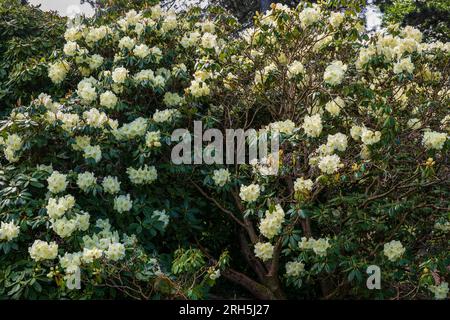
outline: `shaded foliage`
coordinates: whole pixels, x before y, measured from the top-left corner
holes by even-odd
[[[435,0],[431,1],[415,0],[381,0],[376,1],[380,6],[381,10],[385,13],[385,21],[390,22],[399,23],[403,26],[409,25],[418,27],[424,34],[424,36],[430,40],[439,40],[445,42],[449,41],[450,37],[450,2],[447,0]]]
[[[22,4],[17,0],[0,0],[0,7],[0,114],[6,114],[19,98],[26,104],[31,97],[49,89],[50,82],[47,76],[46,62],[53,51],[63,44],[63,36],[65,28],[65,18],[61,18],[57,14],[44,12],[37,7]]]

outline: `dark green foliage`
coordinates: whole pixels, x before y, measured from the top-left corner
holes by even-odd
[[[49,57],[55,49],[61,47],[64,40],[63,36],[65,29],[65,19],[53,13],[44,12],[38,8],[28,5],[23,5],[17,0],[0,0],[0,7],[0,115],[7,114],[11,108],[20,100],[26,104],[32,96],[36,96],[41,92],[50,90],[51,83],[47,76],[47,62]]]
[[[450,1],[446,0],[435,0],[431,1],[415,0],[396,0],[392,1],[388,0],[377,1],[385,15],[385,21],[390,22],[399,23],[403,26],[409,25],[417,27],[422,31],[427,39],[432,40],[439,40],[445,42],[449,41],[450,37]]]

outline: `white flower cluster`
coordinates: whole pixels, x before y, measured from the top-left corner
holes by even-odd
[[[298,277],[305,271],[305,267],[304,263],[297,261],[290,261],[286,263],[285,267],[286,271],[286,275],[289,277]]]
[[[350,130],[350,134],[353,140],[357,141],[361,140],[361,137],[363,130],[364,127],[359,126],[355,125],[353,125]]]
[[[316,22],[321,18],[321,14],[320,9],[317,5],[312,6],[314,7],[309,7],[302,10],[299,14],[300,21],[303,28],[306,28],[310,26]]]
[[[210,268],[210,270],[208,270],[209,276],[210,279],[213,280],[217,280],[221,275],[220,269],[216,269],[216,271],[214,268]]]
[[[331,101],[330,101],[325,105],[325,109],[333,116],[337,116],[340,114],[341,110],[341,109],[345,107],[345,101],[340,97],[336,97],[336,98]]]
[[[126,36],[122,38],[121,38],[118,44],[118,47],[121,49],[125,49],[132,50],[136,44],[136,41],[133,39],[127,36]]]
[[[111,91],[107,90],[109,91],[106,91],[100,95],[100,105],[108,109],[112,109],[117,105],[118,99],[116,95]]]
[[[399,60],[397,63],[394,64],[393,71],[396,74],[403,73],[401,72],[413,73],[414,69],[414,65],[411,61],[411,59],[410,57]]]
[[[48,75],[52,82],[56,84],[60,84],[66,77],[70,69],[70,66],[68,62],[64,60],[61,60],[49,65],[48,70]]]
[[[332,174],[336,172],[341,168],[344,166],[341,162],[340,157],[337,155],[327,155],[319,159],[318,165],[319,169],[324,173],[328,174]]]
[[[334,27],[335,29],[339,27],[343,22],[345,17],[343,13],[339,12],[331,12],[330,14],[329,21],[330,25]]]
[[[147,165],[144,165],[144,167],[136,169],[129,167],[126,171],[129,177],[130,181],[134,184],[138,185],[145,184],[150,184],[156,180],[157,178],[157,171],[155,167],[153,166],[148,167]]]
[[[148,46],[144,44],[140,44],[135,47],[133,51],[134,55],[142,59],[146,58],[151,52],[149,47]]]
[[[247,186],[243,185],[240,187],[240,191],[239,195],[242,200],[242,201],[250,203],[254,202],[259,198],[260,194],[260,186],[257,184],[251,184]]]
[[[212,178],[216,186],[222,187],[227,183],[230,181],[231,175],[228,169],[217,169],[219,170],[214,170]]]
[[[97,94],[95,85],[97,84],[97,80],[93,79],[95,78],[89,77],[91,78],[86,78],[79,82],[78,86],[77,87],[77,93],[84,103],[89,104],[93,102],[97,99]]]
[[[348,140],[346,135],[341,133],[337,133],[333,135],[328,135],[327,140],[327,145],[326,143],[327,149],[328,147],[331,152],[331,150],[333,151],[337,150],[342,152],[346,150],[348,145]]]
[[[327,251],[331,246],[328,239],[322,238],[317,239],[311,238],[307,239],[306,237],[302,237],[300,243],[299,241],[298,245],[301,250],[313,250],[314,253],[319,256],[326,256],[327,252]]]
[[[176,28],[177,24],[177,20],[176,13],[173,11],[168,11],[165,15],[163,23],[161,28],[163,32],[168,32]]]
[[[118,261],[124,258],[126,253],[125,244],[121,243],[117,232],[111,232],[111,226],[108,220],[100,219],[96,221],[96,227],[102,229],[99,233],[89,236],[87,235],[83,236],[83,251],[71,253],[67,252],[63,256],[59,256],[59,260],[61,267],[65,270],[66,274],[72,274],[79,269],[82,264],[90,264],[103,257],[112,261]],[[124,234],[124,243],[126,238],[129,238]]]
[[[255,244],[254,250],[255,256],[259,258],[264,261],[267,261],[271,259],[273,255],[274,247],[271,243],[267,242],[265,243],[259,242]]]
[[[269,125],[269,126],[271,130],[281,132],[279,133],[284,133],[289,135],[293,134],[295,127],[295,123],[292,121],[288,119],[289,120],[274,122]]]
[[[133,203],[131,199],[129,194],[125,195],[121,195],[114,198],[114,210],[115,210],[120,213],[126,212],[131,210]]]
[[[433,285],[428,287],[429,290],[435,295],[435,299],[438,300],[443,300],[447,298],[448,297],[449,289],[449,285],[448,283],[443,281],[438,285]]]
[[[156,111],[153,116],[153,120],[158,123],[170,122],[175,120],[176,118],[180,116],[180,112],[178,110],[174,109],[166,109],[161,111],[157,110]]]
[[[20,151],[23,145],[23,140],[19,135],[15,134],[8,134],[8,135],[5,141],[3,138],[0,138],[0,145],[4,145],[4,154],[6,159],[10,162],[17,162],[19,159],[17,152]]]
[[[81,73],[85,76],[89,75],[93,71],[98,69],[104,63],[104,59],[101,55],[97,54],[95,54],[93,55],[85,58],[84,61],[89,64],[89,69],[86,69],[82,67],[79,67]],[[76,58],[81,58],[79,57],[78,57]],[[84,60],[82,59],[81,59],[79,60]]]
[[[94,262],[94,260],[101,258],[103,255],[103,250],[95,247],[93,248],[84,248],[82,253],[82,257],[81,258],[83,262],[88,264]]]
[[[442,149],[447,139],[447,134],[445,133],[436,132],[432,131],[428,131],[424,133],[423,138],[423,144],[427,149],[431,149],[440,150]]]
[[[29,249],[29,253],[31,258],[37,262],[45,260],[52,260],[56,258],[58,253],[58,245],[54,242],[47,243],[47,242],[40,240],[35,240],[33,244]]]
[[[140,117],[129,123],[125,124],[121,127],[118,129],[112,131],[113,134],[117,139],[122,140],[129,140],[134,139],[137,137],[141,137],[145,135],[147,130],[148,125],[148,121],[146,118]]]
[[[89,227],[89,223],[90,215],[85,212],[81,214],[77,214],[73,219],[68,219],[64,217],[60,219],[52,221],[52,227],[55,233],[62,238],[66,238],[71,236],[75,231],[86,231]]]
[[[102,185],[104,192],[111,194],[116,194],[120,191],[120,187],[121,181],[120,183],[117,177],[108,176],[104,178],[102,182]]]
[[[375,44],[371,44],[360,50],[359,56],[356,62],[356,67],[360,72],[367,65],[371,58],[377,55],[382,56],[386,62],[396,61],[393,65],[393,70],[394,74],[406,73],[413,74],[415,67],[410,55],[405,57],[405,54],[411,54],[415,52],[421,53],[424,50],[430,50],[439,49],[448,51],[447,46],[449,46],[439,42],[427,44],[422,42],[422,34],[419,30],[409,26],[400,31],[400,36],[394,36],[389,34],[379,33],[377,36]],[[428,71],[429,75],[434,76],[434,74]]]
[[[166,228],[169,223],[170,218],[168,214],[167,214],[165,210],[160,210],[162,211],[156,210],[152,213],[152,218],[153,218],[159,221],[163,222],[163,228]]]
[[[304,74],[305,70],[303,65],[301,62],[297,61],[293,61],[288,67],[288,76],[289,78],[293,78],[299,75],[300,75]]]
[[[146,133],[145,138],[145,143],[147,147],[151,148],[155,147],[159,147],[161,146],[160,137],[160,131],[150,131]]]
[[[294,183],[294,190],[295,192],[307,194],[312,191],[313,185],[314,184],[312,180],[310,179],[306,179],[306,180],[301,177],[299,179],[298,177]]]
[[[136,83],[140,84],[144,84],[145,82],[149,82],[153,88],[158,88],[162,89],[165,87],[167,79],[162,75],[164,74],[167,76],[166,72],[163,73],[163,70],[168,71],[165,69],[157,69],[159,70],[161,74],[154,75],[156,74],[151,70],[143,70],[135,74],[133,78]]]
[[[99,27],[90,27],[85,36],[85,39],[87,43],[91,46],[105,38],[110,30],[107,26],[101,26]]]
[[[321,134],[323,128],[322,124],[322,120],[320,114],[314,114],[316,115],[309,116],[305,116],[303,125],[302,126],[307,136],[312,138],[317,137]]]
[[[70,132],[74,130],[79,124],[80,122],[80,118],[78,114],[67,113],[59,112],[59,110],[56,114],[56,119],[58,119],[62,121],[62,127],[64,131]],[[49,112],[47,113],[49,116],[53,113]]]
[[[18,236],[20,232],[20,227],[13,222],[15,221],[12,221],[8,223],[6,223],[2,221],[0,225],[0,240],[10,241],[18,237]]]
[[[57,109],[58,108],[60,104],[56,102],[53,101],[51,96],[45,93],[40,93],[37,98],[38,99],[33,100],[33,104],[38,105],[43,105],[46,109],[53,110],[53,111]]]
[[[369,62],[372,57],[376,55],[376,49],[372,47],[368,47],[370,48],[361,48],[360,52],[359,53],[358,58],[355,63],[357,71],[361,71],[365,65]]]
[[[444,222],[437,222],[434,224],[434,228],[443,232],[450,232],[450,221],[446,221]]]
[[[83,172],[85,173],[78,174],[77,178],[77,182],[76,182],[79,188],[85,192],[88,192],[90,188],[96,185],[96,179],[95,175],[91,172]]]
[[[153,71],[148,69],[146,69],[140,71],[133,76],[133,80],[137,83],[141,83],[145,81],[155,82],[155,75]]]
[[[53,193],[56,194],[65,191],[66,188],[68,184],[67,177],[66,175],[62,174],[55,170],[52,173],[47,179],[48,185],[48,190]]]
[[[335,61],[330,64],[330,65],[326,67],[324,74],[324,79],[325,83],[335,86],[335,85],[339,85],[342,81],[347,70],[347,65],[343,64],[342,61]]]
[[[157,47],[153,47],[149,49],[149,53],[154,57],[157,63],[159,63],[162,58],[163,54],[161,50]]]
[[[115,83],[119,84],[123,84],[128,77],[129,73],[129,72],[126,68],[122,67],[118,67],[112,71],[112,78]]]
[[[52,219],[58,219],[62,217],[65,213],[72,209],[75,205],[75,198],[71,195],[66,195],[66,196],[58,198],[49,198],[48,203],[46,207],[48,216]]]
[[[179,94],[170,92],[166,92],[163,100],[164,104],[169,107],[175,107],[180,105],[184,100]]]
[[[387,243],[384,244],[384,254],[389,260],[393,262],[397,260],[404,254],[405,250],[405,249],[399,240],[392,240],[391,242]]]
[[[68,41],[76,41],[81,39],[82,35],[81,28],[80,30],[79,26],[74,26],[69,28],[65,31],[64,38]]]
[[[208,96],[210,93],[210,88],[202,79],[198,78],[192,80],[190,86],[187,90],[193,97],[199,98],[204,96]]]
[[[285,213],[281,206],[278,203],[273,210],[267,210],[264,217],[261,221],[259,227],[260,233],[266,237],[266,238],[271,239],[275,236],[281,232],[282,223],[284,222]]]
[[[98,145],[93,146],[89,145],[90,146],[87,146],[83,149],[84,153],[84,155],[83,155],[85,159],[92,159],[97,163],[101,160],[102,154],[100,146]]]
[[[88,125],[94,128],[101,128],[104,124],[108,122],[108,117],[104,112],[100,112],[99,110],[95,108],[91,108],[90,110],[83,112],[83,118]]]
[[[258,173],[264,176],[276,175],[278,172],[279,164],[279,160],[277,157],[280,155],[276,153],[270,153],[267,157],[263,157],[263,158],[259,160],[257,159],[252,159],[249,164],[253,166],[253,171]]]
[[[273,63],[272,63],[269,65],[264,67],[263,70],[258,71],[256,72],[254,81],[256,85],[265,83],[269,76],[274,73],[278,70],[277,66]]]
[[[59,261],[61,266],[66,272],[67,274],[71,274],[76,272],[79,268],[81,264],[82,253],[76,252],[78,253],[70,253],[66,252],[64,255],[59,257]]]
[[[381,137],[381,132],[379,131],[373,131],[364,127],[361,129],[361,133],[360,137],[362,142],[366,145],[372,145],[380,141]]]
[[[199,32],[195,31],[189,33],[184,35],[181,40],[180,43],[184,48],[194,47],[199,41],[201,35]]]
[[[69,41],[64,45],[63,52],[68,56],[74,56],[77,52],[79,49],[79,48],[78,44],[74,41]]]
[[[117,243],[110,243],[108,246],[107,250],[105,251],[106,257],[110,260],[114,261],[118,261],[122,259],[125,255],[125,248],[124,244],[116,242]]]
[[[217,36],[208,32],[205,32],[201,38],[201,46],[204,48],[208,49],[212,49],[216,47],[217,45]]]

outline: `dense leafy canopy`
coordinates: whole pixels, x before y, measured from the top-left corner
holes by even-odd
[[[47,13],[31,6],[22,6],[18,0],[0,0],[0,7],[0,115],[10,110],[10,106],[15,105],[18,99],[25,103],[29,102],[31,97],[45,91],[50,91],[51,83],[47,76],[47,60],[55,49],[61,47],[64,42],[63,34],[65,27],[65,20],[55,14]]]

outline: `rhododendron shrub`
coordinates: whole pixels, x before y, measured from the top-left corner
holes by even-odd
[[[214,114],[225,127],[277,128],[282,134],[278,175],[267,175],[267,166],[274,166],[270,159],[230,170],[237,187],[208,186],[208,192],[216,192],[215,200],[226,196],[235,203],[233,213],[240,223],[242,249],[254,273],[252,280],[236,279],[253,288],[262,283],[277,298],[285,297],[287,291],[295,296],[309,296],[320,288],[322,296],[330,298],[347,296],[412,298],[429,294],[430,286],[436,285],[444,291],[448,278],[448,196],[449,188],[448,143],[449,95],[448,77],[449,43],[422,43],[422,34],[414,28],[389,28],[385,31],[368,36],[355,16],[347,12],[332,12],[315,5],[300,5],[294,9],[275,4],[270,11],[256,18],[254,28],[245,30],[241,37],[227,46],[219,76],[211,80],[213,88],[221,88],[210,95],[211,103],[220,101],[220,110]],[[368,290],[366,286],[367,268],[370,264],[381,268],[382,290]],[[248,190],[249,183],[258,188],[258,193]]]
[[[275,4],[265,15],[256,15],[253,28],[241,30],[234,19],[217,10],[202,15],[198,8],[179,15],[156,6],[138,12],[133,10],[109,24],[86,23],[66,29],[66,43],[47,70],[54,85],[72,88],[62,96],[39,95],[30,105],[17,107],[1,125],[2,173],[0,245],[5,253],[0,260],[5,267],[0,276],[4,289],[1,295],[34,297],[43,290],[50,297],[104,297],[127,296],[138,299],[168,297],[207,298],[210,290],[225,294],[231,282],[238,293],[261,299],[362,297],[367,298],[445,298],[448,293],[449,168],[448,159],[450,121],[448,76],[449,44],[422,42],[422,34],[414,28],[392,29],[368,36],[354,11],[334,12],[321,6],[302,3],[294,9]],[[280,152],[245,164],[174,164],[171,159],[173,129],[192,128],[194,120],[201,120],[205,129],[267,129],[280,134]],[[378,266],[381,273],[381,290],[369,290],[366,284],[368,266]]]
[[[182,120],[194,113],[190,104],[192,100],[185,92],[194,80],[195,65],[206,53],[216,51],[211,45],[224,44],[222,37],[234,20],[225,16],[211,13],[206,17],[197,9],[178,16],[172,11],[166,11],[157,5],[140,12],[132,10],[110,23],[96,24],[88,20],[79,25],[70,23],[65,33],[66,44],[55,55],[56,59],[48,65],[48,76],[56,88],[71,88],[61,96],[53,96],[43,93],[33,99],[32,104],[14,109],[8,119],[2,121],[1,222],[1,267],[2,295],[35,298],[42,290],[50,297],[108,297],[120,295],[143,299],[162,293],[166,296],[184,296],[179,283],[172,277],[171,262],[175,251],[181,246],[186,246],[192,228],[200,229],[201,220],[197,217],[198,211],[207,205],[198,200],[189,200],[189,190],[185,190],[185,180],[177,177],[177,168],[170,165],[170,137],[174,127],[183,126]],[[219,270],[215,266],[204,263],[194,270],[205,277],[202,287],[209,287],[214,281],[209,277]],[[200,46],[204,38],[207,46]]]

